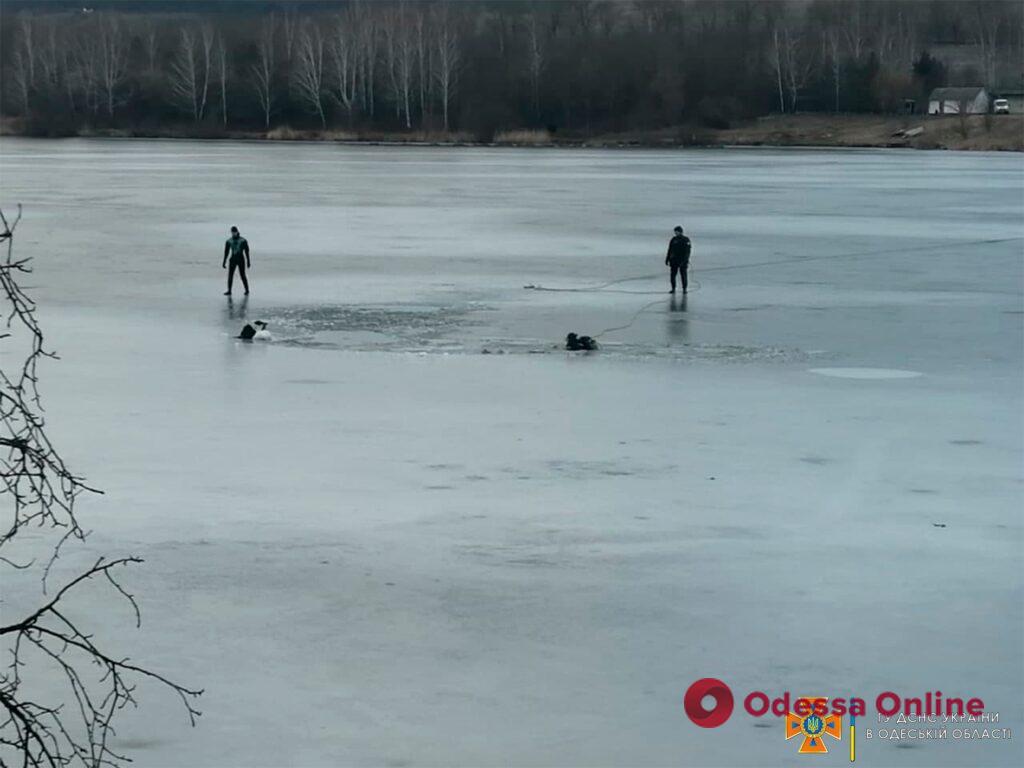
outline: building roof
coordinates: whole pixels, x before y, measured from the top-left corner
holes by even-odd
[[[978,97],[978,95],[985,92],[984,86],[973,86],[971,87],[947,87],[937,88],[933,90],[929,98],[930,101],[972,101]]]

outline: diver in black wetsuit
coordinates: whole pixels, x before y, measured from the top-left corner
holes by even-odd
[[[244,287],[245,296],[249,294],[249,286],[246,275],[246,268],[251,268],[251,262],[248,242],[245,238],[241,237],[237,227],[231,226],[231,236],[225,243],[222,267],[229,269],[228,276],[227,290],[224,295],[230,296],[232,292],[232,285],[236,268]],[[230,268],[227,264],[230,255]]]
[[[682,226],[676,226],[666,254],[665,264],[670,266],[671,293],[675,293],[676,287],[676,275],[678,271],[681,281],[682,293],[687,294],[688,282],[687,274],[692,246],[690,239],[683,234]]]

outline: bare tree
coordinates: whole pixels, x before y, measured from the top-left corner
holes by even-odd
[[[91,35],[84,35],[78,34],[69,49],[70,53],[71,67],[70,79],[75,82],[76,89],[81,97],[82,107],[85,112],[98,112],[99,92],[95,82],[95,69],[92,64],[94,44]]]
[[[61,79],[69,110],[73,113],[77,112],[77,105],[76,94],[80,89],[81,76],[76,67],[76,60],[75,47],[69,39],[70,35],[66,33],[61,47],[59,67],[62,73]]]
[[[26,12],[18,16],[18,30],[20,38],[21,48],[24,53],[27,77],[30,88],[34,84],[35,78],[35,73],[36,51],[33,19]]]
[[[324,92],[324,39],[319,29],[314,23],[307,23],[299,34],[296,52],[296,60],[293,75],[293,83],[300,98],[314,112],[320,117],[322,127],[326,129],[326,119],[323,102]]]
[[[192,724],[200,713],[192,704],[201,691],[189,689],[101,648],[89,630],[67,610],[67,603],[79,587],[92,579],[101,580],[131,605],[139,625],[138,605],[118,580],[117,571],[142,560],[132,557],[109,560],[102,557],[19,619],[0,624],[0,641],[9,655],[7,665],[0,673],[0,745],[18,750],[21,766],[114,766],[128,759],[114,751],[109,742],[117,713],[135,700],[136,683],[147,678],[164,684],[181,698]],[[7,326],[0,338],[6,348],[26,350],[22,365],[0,370],[0,491],[10,499],[0,533],[0,550],[5,556],[18,533],[26,527],[50,529],[57,534],[56,544],[43,572],[43,583],[66,541],[86,538],[74,511],[78,495],[94,490],[69,469],[45,432],[38,387],[38,363],[55,355],[45,349],[43,333],[35,317],[35,305],[16,279],[31,272],[28,259],[13,258],[13,238],[21,213],[11,222],[0,211],[0,244],[6,245],[6,258],[0,262],[0,295],[6,303]],[[57,673],[65,683],[65,701],[30,698],[26,683],[42,667]],[[0,567],[26,569],[32,567],[0,554]],[[9,364],[13,354],[1,358]]]
[[[295,44],[298,32],[301,25],[301,21],[294,8],[289,5],[285,5],[284,11],[281,15],[281,29],[285,62],[290,65],[292,61],[295,49]]]
[[[116,94],[124,82],[127,72],[129,42],[124,30],[122,22],[118,16],[104,13],[97,15],[96,41],[98,52],[97,63],[99,68],[98,79],[101,86],[108,116],[113,116]]]
[[[32,18],[26,14],[21,14],[18,18],[18,22],[13,41],[13,48],[11,73],[14,87],[18,95],[21,106],[22,114],[27,116],[30,111],[31,97],[34,86],[35,76],[35,62],[36,56],[34,40],[35,38]]]
[[[217,38],[215,54],[218,71],[218,81],[220,85],[222,124],[226,127],[228,123],[228,108],[227,93],[229,72],[227,47],[222,33]]]
[[[383,33],[386,69],[389,80],[389,94],[396,110],[396,117],[400,117],[404,111],[406,128],[411,128],[411,111],[410,107],[412,83],[415,69],[415,48],[414,31],[406,4],[402,1],[396,6],[388,9],[383,18]]]
[[[15,48],[12,58],[12,65],[11,72],[13,85],[19,96],[22,114],[28,117],[30,110],[31,80],[29,60],[29,55],[20,41],[16,41]]]
[[[973,37],[978,46],[985,86],[991,88],[995,86],[995,79],[996,57],[999,32],[1004,20],[1003,13],[1006,3],[989,1],[972,3],[971,26]]]
[[[834,110],[837,114],[840,109],[840,92],[842,57],[842,36],[837,26],[831,26],[825,30],[823,39],[824,57],[829,63],[830,73],[832,77],[834,92]]]
[[[332,96],[346,111],[351,126],[352,113],[357,93],[357,66],[356,57],[358,52],[351,23],[351,15],[345,17],[338,15],[335,19],[327,44],[331,66],[328,81],[328,90]]]
[[[383,31],[385,46],[385,57],[389,79],[390,93],[398,117],[404,112],[404,120],[406,128],[411,128],[411,93],[415,67],[415,48],[414,29],[405,3],[401,2],[384,16]]]
[[[59,87],[62,73],[61,71],[62,57],[61,53],[62,47],[58,40],[58,25],[54,20],[50,20],[44,28],[38,48],[38,59],[42,72],[44,82],[48,88],[55,89]]]
[[[396,119],[401,115],[401,100],[397,74],[397,38],[399,34],[398,25],[398,15],[393,7],[386,7],[384,11],[382,21],[380,26],[383,43],[383,58],[384,68],[387,75],[387,90],[388,96],[394,107]]]
[[[539,98],[540,80],[545,64],[545,57],[544,44],[538,29],[538,22],[536,13],[532,13],[527,23],[528,41],[528,64],[531,84],[533,108],[535,119],[539,118],[540,111],[539,106]]]
[[[41,34],[37,35],[39,42],[37,46],[38,52],[37,56],[41,75],[42,84],[54,98],[66,97],[68,110],[72,115],[78,111],[75,96],[75,82],[72,47],[71,28],[59,17],[44,18],[44,24]]]
[[[145,19],[141,31],[140,38],[145,52],[147,71],[149,75],[154,75],[157,70],[157,62],[159,53],[158,36],[158,28],[155,22],[151,19]]]
[[[894,50],[896,42],[896,31],[889,12],[891,6],[880,2],[872,7],[874,11],[869,27],[873,30],[871,48],[875,52],[880,69],[884,69],[894,57]]]
[[[405,124],[407,129],[412,128],[411,111],[411,93],[415,69],[416,53],[416,42],[414,36],[414,27],[407,13],[404,9],[400,18],[401,28],[398,46],[398,76],[403,108],[405,113]]]
[[[172,97],[181,108],[192,113],[194,121],[199,122],[205,117],[211,72],[214,31],[209,25],[203,25],[198,32],[187,27],[181,29],[179,48],[172,64],[170,85]]]
[[[425,121],[428,114],[432,96],[431,92],[432,84],[431,49],[429,43],[429,33],[427,29],[427,16],[421,5],[417,6],[414,21],[414,43],[417,65],[417,77],[419,97],[419,105],[421,124]]]
[[[276,104],[274,40],[275,26],[273,17],[268,17],[261,26],[256,45],[256,60],[252,68],[252,81],[264,119],[265,130],[270,128],[270,118]]]
[[[442,106],[444,131],[448,131],[450,127],[449,116],[449,107],[457,89],[460,66],[460,47],[459,34],[449,6],[446,1],[440,7],[436,14],[434,22],[434,48],[436,55],[434,76],[439,91],[438,95]]]
[[[200,118],[200,102],[198,86],[199,77],[197,55],[197,40],[193,30],[184,27],[180,33],[179,46],[171,66],[170,83],[171,95],[175,102],[183,109],[191,113],[194,120],[198,122]]]
[[[786,107],[783,82],[784,76],[783,34],[780,30],[777,24],[772,30],[772,45],[770,51],[771,59],[775,75],[780,112],[786,112]]]
[[[844,29],[848,50],[853,60],[859,63],[862,59],[868,47],[868,33],[865,21],[865,10],[863,0],[848,0],[839,8],[844,20]]]
[[[789,98],[789,110],[795,112],[801,90],[807,85],[814,68],[812,50],[793,29],[791,24],[783,24],[780,31],[776,28],[773,34],[773,39],[777,71],[780,81],[780,101],[782,96],[781,89],[782,79],[784,79]]]
[[[379,58],[379,41],[380,33],[375,11],[371,8],[357,3],[354,15],[359,33],[359,47],[360,55],[358,60],[359,74],[359,80],[362,86],[361,90],[362,106],[364,111],[372,118],[375,112],[375,88],[376,74]]]
[[[99,112],[101,100],[100,94],[101,88],[98,73],[99,46],[95,36],[88,31],[77,36],[76,44],[71,47],[74,66],[75,77],[81,93],[85,109],[95,114]]]
[[[202,85],[200,91],[201,96],[200,101],[200,110],[199,119],[201,120],[205,113],[207,102],[212,70],[212,55],[215,36],[214,29],[208,24],[203,24],[200,30],[200,35],[202,62]]]

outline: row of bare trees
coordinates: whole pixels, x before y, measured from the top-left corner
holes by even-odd
[[[299,103],[326,128],[332,107],[344,112],[350,125],[357,113],[373,119],[382,101],[393,109],[395,119],[408,129],[439,111],[442,128],[450,128],[450,108],[458,90],[464,17],[447,4],[399,3],[386,6],[354,3],[335,13],[301,18],[292,11],[247,21],[249,37],[217,28],[212,20],[199,18],[142,17],[106,12],[77,15],[19,15],[5,69],[7,108],[25,114],[57,102],[70,113],[115,118],[115,111],[147,87],[158,90],[164,103],[198,123],[208,118],[215,103],[225,126],[230,120],[229,100],[232,95],[243,101],[247,95],[257,104],[262,124],[268,128],[277,111]]]
[[[278,49],[282,49],[290,72],[291,93],[326,127],[331,103],[343,110],[350,125],[357,110],[373,119],[377,106],[377,85],[383,84],[387,102],[393,108],[395,119],[408,130],[437,106],[441,109],[443,129],[450,129],[450,107],[457,89],[460,61],[460,27],[447,4],[430,7],[400,3],[379,8],[356,4],[329,18],[307,18],[297,21],[286,14],[280,21],[272,15],[261,22],[251,72],[252,82],[261,110],[264,124],[267,128],[281,94],[275,87]],[[283,46],[274,45],[278,33],[284,38]]]
[[[1000,85],[1008,71],[1019,80],[1023,47],[1021,5],[1001,0],[942,2],[823,0],[778,2],[689,0],[457,3],[407,0],[322,2],[304,17],[288,7],[273,13],[201,14],[196,2],[187,14],[146,13],[144,3],[120,3],[122,12],[20,14],[2,19],[3,107],[6,113],[131,124],[146,120],[247,126],[313,120],[323,128],[336,123],[394,129],[472,127],[487,121],[508,126],[607,127],[622,123],[641,128],[674,123],[728,103],[730,112],[888,109],[914,91],[913,69],[923,52],[938,44],[956,43],[974,52],[970,66],[943,70],[960,84]]]
[[[877,77],[876,89],[882,91],[888,84],[893,94],[880,93],[880,109],[891,109],[905,96],[913,95],[912,75],[915,63],[932,42],[940,42],[950,31],[928,38],[929,29],[922,22],[930,8],[923,2],[917,7],[899,3],[834,2],[808,5],[803,13],[780,13],[772,26],[770,56],[777,93],[778,111],[796,111],[801,97],[815,81],[830,80],[832,108],[837,112],[843,108],[844,71],[871,66]],[[946,10],[955,12],[952,16],[954,35],[975,50],[975,65],[960,75],[972,84],[999,87],[997,64],[1001,54],[1010,67],[1021,51],[1020,6],[994,0],[979,0],[968,5],[948,3]],[[902,94],[898,100],[891,97],[896,93]],[[1019,83],[1008,83],[1012,87],[1019,87]]]
[[[58,23],[40,23],[30,15],[22,15],[17,20],[15,36],[5,78],[5,91],[13,90],[24,114],[29,112],[33,95],[42,92],[63,92],[71,108],[76,110],[80,105],[94,113],[103,112],[112,117],[121,97],[121,91],[128,75],[128,54],[130,43],[123,21],[117,15],[99,15],[76,40],[74,45],[67,45],[67,31]]]

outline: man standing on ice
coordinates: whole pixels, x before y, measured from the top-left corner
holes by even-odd
[[[246,275],[246,268],[251,268],[250,252],[247,240],[241,236],[237,227],[231,226],[231,236],[225,243],[222,267],[229,269],[228,274],[227,290],[224,295],[231,296],[234,273],[237,268],[244,287],[245,296],[249,294],[249,286]],[[230,268],[227,264],[230,255]]]
[[[670,267],[671,294],[676,292],[676,275],[678,271],[681,281],[682,293],[686,295],[688,286],[687,274],[692,247],[690,239],[683,234],[682,226],[675,226],[674,235],[670,241],[664,263]]]

